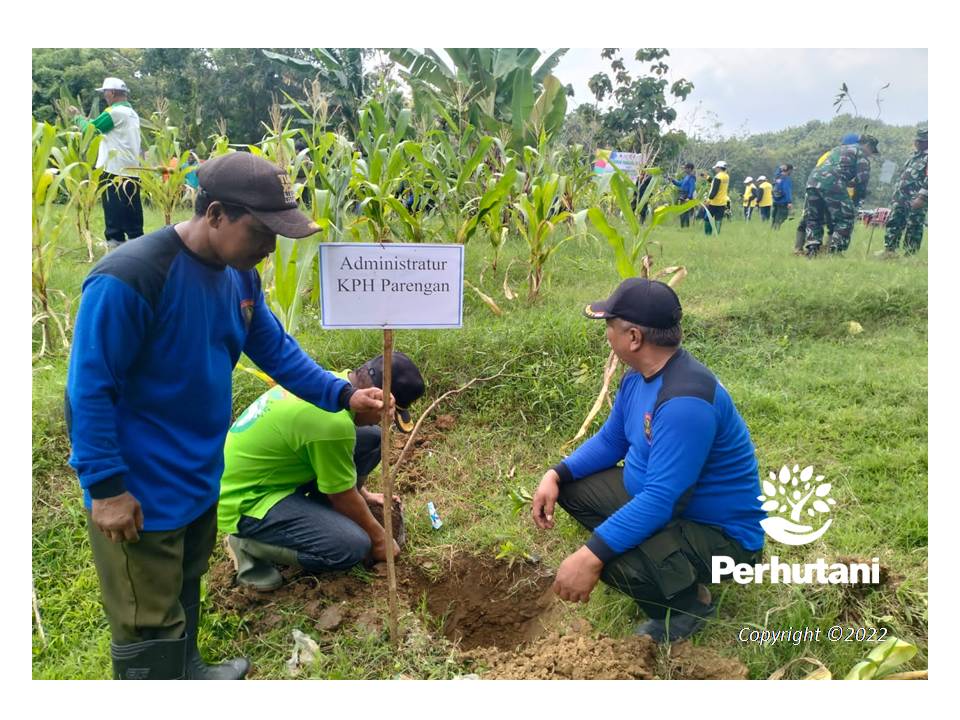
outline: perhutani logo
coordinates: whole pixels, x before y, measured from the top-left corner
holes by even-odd
[[[813,466],[791,468],[785,465],[778,474],[771,471],[768,479],[762,482],[763,494],[757,498],[762,502],[761,508],[768,513],[778,513],[759,522],[770,538],[787,545],[798,546],[813,542],[823,536],[832,523],[832,517],[816,526],[800,523],[813,522],[832,511],[836,503],[829,495],[831,486],[822,475],[815,475]],[[738,584],[761,583],[765,581],[775,584],[879,584],[879,558],[872,558],[872,562],[830,563],[820,557],[813,563],[784,563],[775,555],[770,557],[770,562],[757,564],[739,563],[729,556],[713,556],[712,561],[712,582],[717,583],[728,577]]]
[[[728,575],[738,584],[763,583],[766,577],[771,584],[878,584],[880,571],[879,558],[873,557],[871,563],[829,563],[821,557],[814,563],[782,563],[778,556],[772,556],[769,563],[762,563],[753,565],[746,563],[736,563],[734,559],[728,556],[713,556],[711,571],[711,583],[719,583]]]
[[[814,476],[814,466],[807,466],[801,470],[797,464],[791,469],[785,464],[778,475],[771,470],[768,480],[762,482],[763,492],[758,498],[762,503],[761,509],[769,513],[790,513],[788,517],[773,515],[761,521],[761,525],[768,536],[781,543],[796,546],[808,544],[822,537],[832,523],[831,517],[814,529],[814,525],[800,524],[806,522],[813,522],[820,516],[831,512],[835,500],[829,496],[831,484],[825,483],[823,474]]]

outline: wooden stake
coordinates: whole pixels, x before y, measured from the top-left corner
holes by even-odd
[[[393,548],[393,476],[390,463],[391,431],[394,414],[388,411],[391,392],[392,376],[393,330],[385,329],[383,347],[383,400],[385,409],[381,424],[381,468],[383,481],[384,511],[383,515],[386,538],[386,554],[388,585],[388,600],[389,608],[388,625],[391,644],[396,647],[399,641],[398,628],[397,588]]]
[[[40,615],[38,602],[36,594],[35,587],[32,582],[32,601],[37,629],[41,640],[45,647],[47,643]]]

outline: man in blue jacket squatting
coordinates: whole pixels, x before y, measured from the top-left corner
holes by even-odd
[[[197,649],[200,585],[217,535],[217,508],[225,438],[232,419],[231,374],[242,352],[291,393],[329,412],[381,410],[384,396],[379,388],[358,389],[324,369],[307,356],[266,305],[255,266],[275,249],[277,233],[294,239],[316,233],[320,228],[300,211],[286,172],[263,159],[239,152],[208,161],[198,170],[199,189],[193,218],[126,243],[99,262],[83,283],[67,380],[65,411],[72,447],[70,462],[79,477],[88,514],[88,531],[112,638],[113,676],[118,679],[243,679],[250,666],[244,657],[206,666]]]
[[[650,619],[635,630],[662,643],[685,638],[700,630],[716,611],[708,588],[712,555],[726,555],[741,563],[756,563],[763,545],[758,467],[748,430],[726,390],[708,369],[681,348],[681,306],[675,292],[663,283],[635,277],[624,281],[608,299],[586,306],[587,317],[607,320],[606,336],[616,356],[630,368],[622,380],[611,414],[599,432],[542,477],[531,507],[535,524],[542,529],[553,528],[556,502],[593,534],[584,546],[562,561],[552,589],[564,600],[585,602],[599,579],[634,598]]]

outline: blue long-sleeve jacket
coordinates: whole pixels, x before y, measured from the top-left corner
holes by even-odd
[[[681,348],[655,376],[648,378],[634,371],[625,374],[609,418],[599,432],[556,467],[562,483],[571,482],[624,462],[624,487],[632,499],[597,527],[586,545],[604,562],[641,544],[678,516],[720,529],[750,552],[763,547],[763,531],[759,522],[767,516],[760,508],[758,467],[748,430],[728,394],[710,371]]]
[[[681,190],[681,200],[687,200],[694,197],[695,192],[696,178],[692,175],[686,175],[680,180],[672,180],[673,184]]]
[[[784,205],[792,203],[792,176],[788,175],[781,175],[776,179],[773,194],[773,203],[776,205]]]
[[[258,273],[211,265],[190,251],[171,226],[121,245],[97,264],[83,283],[67,379],[65,411],[72,447],[70,464],[77,472],[88,509],[92,499],[110,497],[128,490],[142,503],[145,531],[179,529],[201,515],[217,500],[223,465],[223,447],[232,412],[232,372],[242,352],[288,390],[328,411],[338,411],[349,404],[351,385],[319,366],[307,356],[265,304]]]

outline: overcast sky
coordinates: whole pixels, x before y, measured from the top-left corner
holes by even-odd
[[[671,81],[683,77],[693,82],[695,88],[686,101],[675,106],[679,115],[674,127],[687,131],[702,123],[708,111],[716,113],[723,135],[764,132],[802,124],[811,119],[829,120],[834,114],[833,101],[842,82],[846,82],[862,116],[876,117],[875,94],[886,82],[892,83],[883,94],[881,121],[892,124],[913,124],[928,118],[927,49],[675,49],[671,47],[669,57],[665,59],[671,70]],[[569,101],[569,108],[594,99],[587,86],[588,79],[597,72],[607,72],[613,78],[608,60],[600,58],[600,49],[570,48],[553,72],[564,84],[571,83],[576,93]],[[621,53],[629,72],[635,74],[650,63],[640,63],[633,59],[636,48],[622,48]],[[545,57],[553,48],[544,49]]]

